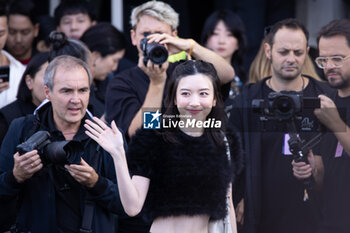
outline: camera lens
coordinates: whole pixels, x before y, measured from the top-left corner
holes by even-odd
[[[277,109],[275,110],[280,114],[284,116],[288,116],[293,114],[293,108],[294,110],[293,101],[289,98],[291,97],[285,96],[281,96],[276,99],[275,98],[273,109]]]
[[[81,158],[83,154],[84,149],[81,143],[76,141],[70,141],[64,146],[64,150],[66,151],[66,158],[68,162],[68,164],[79,164],[81,160]]]
[[[279,98],[277,101],[276,106],[277,104],[277,109],[278,109],[282,112],[289,112],[292,108],[292,104],[289,99],[290,98]]]
[[[45,147],[44,154],[45,159],[48,163],[61,164],[59,165],[70,164],[79,164],[80,162],[81,157],[83,153],[83,148],[81,144],[81,143],[74,141],[56,141],[58,142],[53,142],[49,144]]]
[[[150,60],[155,64],[162,64],[167,60],[168,56],[168,52],[164,46],[157,43],[150,43],[152,44],[148,44],[148,55]]]
[[[162,58],[163,54],[161,49],[154,49],[152,53],[152,56],[154,60],[158,60],[158,59]]]

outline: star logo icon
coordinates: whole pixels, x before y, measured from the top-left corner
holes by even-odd
[[[152,122],[155,120],[159,121],[159,116],[161,116],[161,112],[160,114],[158,109],[156,112],[151,114],[153,117],[151,121]]]
[[[161,127],[161,117],[162,113],[159,112],[159,110],[155,111],[157,112],[151,111],[147,111],[143,112],[143,128],[146,129],[160,129]]]

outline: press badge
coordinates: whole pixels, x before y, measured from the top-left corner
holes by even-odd
[[[334,157],[336,158],[341,157],[343,153],[343,149],[342,145],[338,142],[336,150]]]
[[[282,154],[287,155],[292,155],[292,151],[291,153],[288,141],[290,138],[289,134],[287,132],[285,135],[284,133],[284,138],[283,142],[284,141],[282,149]],[[298,134],[297,136],[299,136]]]

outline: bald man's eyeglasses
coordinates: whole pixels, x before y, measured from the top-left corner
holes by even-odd
[[[350,55],[349,55],[345,57],[340,56],[322,57],[317,57],[315,60],[316,63],[319,68],[324,69],[328,67],[331,68],[338,68],[342,67],[346,59],[350,58]]]

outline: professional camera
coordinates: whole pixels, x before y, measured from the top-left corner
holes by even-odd
[[[252,107],[254,111],[260,113],[263,119],[265,120],[269,119],[282,121],[283,120],[290,120],[294,117],[298,117],[300,113],[301,113],[303,109],[311,109],[320,108],[320,99],[316,97],[305,97],[300,93],[293,91],[283,91],[279,92],[271,92],[268,96],[268,100],[262,99],[256,99],[252,100]]]
[[[49,132],[45,131],[39,131],[34,134],[27,140],[21,144],[16,147],[17,151],[22,155],[28,152],[33,150],[37,150],[40,157],[44,164],[57,164],[61,165],[68,164],[79,164],[81,160],[81,157],[83,153],[83,147],[81,143],[76,141],[64,141],[50,142],[50,136]]]
[[[145,36],[140,42],[140,47],[143,52],[145,66],[146,66],[149,59],[150,61],[151,59],[152,63],[160,65],[164,63],[168,58],[168,52],[166,48],[162,45],[158,43],[155,42],[148,44],[147,36],[149,35],[148,33],[144,33],[144,37]]]

